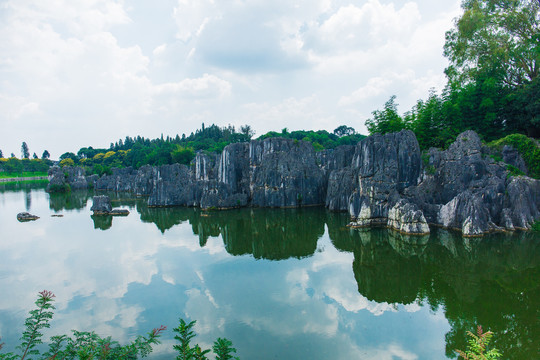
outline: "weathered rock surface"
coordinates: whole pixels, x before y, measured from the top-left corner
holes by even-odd
[[[90,210],[93,211],[93,215],[119,216],[125,216],[129,215],[129,210],[125,209],[113,209],[111,203],[110,198],[105,195],[99,195],[93,197],[93,204]]]
[[[200,206],[204,208],[231,208],[245,206],[268,207],[292,207],[324,204],[325,199],[327,178],[324,171],[317,165],[317,160],[312,145],[306,142],[275,138],[241,143],[229,144],[218,157],[198,152],[190,167],[177,164],[154,167],[145,166],[136,171],[131,168],[121,169],[114,169],[112,175],[102,177],[96,183],[96,190],[128,191],[149,196],[148,202],[149,206]]]
[[[96,180],[97,175],[86,178],[84,168],[79,167],[66,166],[62,168],[54,166],[49,169],[48,173],[49,183],[47,187],[47,192],[61,192],[70,190],[75,190],[88,189],[90,183],[92,186]]]
[[[94,215],[103,214],[108,214],[111,212],[112,208],[111,202],[109,197],[105,195],[99,195],[93,197],[93,204],[90,210],[94,212]]]
[[[388,226],[393,229],[397,230],[400,232],[411,234],[417,234],[421,235],[425,234],[429,234],[430,231],[429,226],[421,210],[420,211],[416,205],[410,203],[404,199],[400,199],[389,211],[388,216]]]
[[[17,220],[21,222],[24,222],[31,221],[39,219],[39,217],[35,215],[33,215],[27,212],[22,212],[17,214]]]
[[[411,131],[402,131],[398,133],[369,136],[354,146],[344,146],[316,153],[310,143],[288,139],[272,138],[228,145],[219,155],[198,152],[190,167],[177,164],[155,167],[145,166],[137,170],[130,168],[112,170],[114,174],[91,180],[97,190],[127,191],[147,196],[149,206],[199,206],[204,208],[265,207],[296,207],[323,204],[332,211],[349,211],[353,226],[383,225],[408,234],[425,234],[429,232],[428,223],[461,230],[464,235],[473,236],[500,230],[528,229],[540,216],[540,181],[525,177],[510,177],[505,163],[498,163],[489,157],[477,134],[471,131],[464,132],[446,151],[431,149],[427,152],[427,163],[423,165],[417,140]],[[520,169],[522,159],[509,147],[503,151],[503,157]]]

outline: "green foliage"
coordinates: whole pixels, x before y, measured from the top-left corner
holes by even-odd
[[[52,304],[55,296],[52,292],[44,290],[40,293],[35,303],[36,308],[30,311],[25,323],[25,329],[22,335],[20,345],[16,347],[18,354],[10,353],[0,354],[0,360],[48,359],[69,360],[82,359],[86,360],[97,359],[103,360],[132,359],[148,356],[152,351],[152,346],[159,344],[159,338],[166,327],[164,326],[154,329],[145,336],[140,335],[128,345],[121,345],[110,337],[102,338],[94,332],[84,332],[73,330],[73,336],[63,335],[52,336],[46,352],[41,354],[39,345],[43,344],[43,329],[50,328],[50,322],[53,317],[54,306]],[[181,318],[178,327],[174,329],[175,338],[180,344],[172,346],[178,353],[177,360],[206,360],[209,349],[204,350],[197,344],[192,347],[190,342],[196,335],[192,329],[197,321],[187,323]],[[213,349],[217,360],[224,360],[233,359],[231,353],[236,353],[236,349],[232,347],[232,342],[223,338],[219,338],[214,342]],[[0,351],[4,344],[0,342]]]
[[[38,345],[42,344],[43,329],[50,328],[50,322],[53,316],[54,307],[52,303],[55,296],[52,292],[44,290],[40,293],[35,303],[36,308],[31,310],[25,324],[25,329],[22,335],[20,345],[16,347],[20,354],[9,353],[0,355],[0,359],[5,360],[44,359],[70,360],[79,359],[98,359],[102,360],[135,359],[139,356],[144,357],[148,356],[152,350],[152,346],[160,343],[159,338],[166,328],[162,326],[149,332],[146,336],[139,336],[130,344],[123,346],[109,337],[102,338],[93,332],[85,332],[73,331],[73,336],[61,335],[51,337],[47,352],[41,355]],[[3,344],[0,344],[1,349]]]
[[[331,149],[341,145],[354,145],[366,136],[358,134],[353,129],[352,134],[339,136],[333,133],[330,133],[325,130],[314,131],[310,130],[310,131],[301,130],[289,132],[288,131],[277,133],[279,132],[271,131],[262,135],[257,139],[261,140],[268,138],[277,137],[292,139],[299,141],[304,141],[311,142],[315,150],[318,151],[325,149]]]
[[[219,338],[214,342],[213,349],[213,350],[216,355],[216,360],[228,360],[233,359],[232,353],[236,353],[236,349],[232,347],[232,342],[226,339],[220,338]],[[239,358],[234,358],[237,359]]]
[[[197,344],[192,347],[190,343],[196,335],[192,330],[196,323],[196,321],[191,321],[190,323],[186,323],[184,319],[180,318],[179,321],[179,326],[172,330],[178,334],[174,337],[180,344],[172,346],[178,353],[176,360],[202,360],[207,359],[206,354],[211,351],[208,349],[204,350]],[[213,350],[216,355],[216,360],[224,360],[233,359],[231,353],[236,353],[236,349],[232,347],[232,342],[223,338],[218,338],[214,343]]]
[[[47,160],[39,159],[24,159],[20,160],[15,157],[11,157],[8,159],[0,158],[0,169],[7,177],[28,176],[42,176],[42,174],[36,175],[33,174],[27,175],[24,174],[33,173],[46,173],[51,165],[51,161]]]
[[[532,225],[531,228],[531,229],[536,232],[540,232],[540,220],[535,221]]]
[[[540,69],[539,65],[540,55],[538,48],[540,41],[540,3],[536,0],[463,0],[461,6],[464,12],[462,16],[455,22],[455,27],[446,33],[446,41],[443,52],[452,64],[445,70],[452,84],[473,81],[482,73],[495,73],[506,85],[513,86],[521,85],[537,77]]]
[[[530,176],[537,179],[540,179],[540,146],[537,141],[521,134],[513,134],[487,144],[489,147],[500,152],[504,145],[510,145],[519,152],[526,164]]]
[[[525,175],[525,173],[514,166],[510,165],[507,165],[507,169],[509,172],[509,176],[520,176]]]
[[[337,136],[340,137],[354,135],[356,132],[354,128],[346,126],[347,125],[342,125],[338,127],[332,132]]]
[[[67,183],[62,185],[52,184],[48,187],[48,192],[51,193],[67,193],[71,192],[71,188],[69,184],[68,185]]]
[[[60,167],[69,166],[74,166],[75,164],[74,160],[70,158],[66,158],[62,160],[61,159],[60,164],[59,162]]]
[[[489,331],[484,333],[481,326],[477,326],[477,334],[473,334],[472,332],[468,331],[467,333],[470,338],[468,347],[466,351],[456,350],[459,356],[466,360],[497,360],[502,356],[500,352],[495,348],[488,350],[489,343],[493,335],[493,333]]]
[[[407,128],[406,124],[402,117],[398,114],[397,109],[397,105],[399,105],[395,103],[396,96],[394,94],[385,104],[383,110],[376,110],[372,112],[373,118],[366,121],[366,126],[370,134],[379,133],[383,134],[387,133],[396,132]]]
[[[188,148],[178,145],[176,150],[174,150],[171,154],[172,160],[177,163],[187,165],[191,164],[190,163],[194,158],[195,157],[195,153],[192,148]]]

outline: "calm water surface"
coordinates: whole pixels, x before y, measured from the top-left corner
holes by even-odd
[[[176,327],[179,317],[196,321],[197,342],[207,348],[218,336],[231,339],[241,359],[445,359],[453,357],[453,349],[466,347],[466,331],[480,324],[496,333],[494,345],[509,359],[540,359],[540,237],[533,233],[491,236],[480,239],[464,239],[455,234],[440,230],[425,238],[406,237],[383,229],[360,231],[347,228],[348,216],[314,208],[294,210],[246,209],[208,213],[188,208],[147,208],[144,199],[136,199],[127,194],[111,195],[114,207],[128,208],[132,213],[126,217],[91,217],[92,194],[85,192],[51,196],[42,187],[30,185],[4,185],[0,191],[0,335],[7,351],[12,351],[20,336],[25,318],[40,290],[47,289],[56,293],[56,312],[48,336],[78,330],[90,330],[126,342],[162,324],[168,327],[162,343],[152,355],[152,359],[174,359],[172,328]],[[21,223],[16,220],[16,213],[26,210],[41,217],[38,221]]]

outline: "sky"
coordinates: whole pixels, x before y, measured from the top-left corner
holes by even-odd
[[[418,99],[427,99],[430,89],[441,91],[446,82],[443,70],[449,64],[443,54],[445,32],[452,28],[454,19],[460,15],[460,1],[340,0],[161,0],[0,0],[0,149],[5,157],[13,153],[20,158],[22,141],[27,143],[31,154],[48,150],[54,160],[66,151],[77,152],[81,147],[108,148],[111,142],[138,135],[148,138],[189,134],[204,125],[235,126],[250,125],[258,136],[272,130],[333,130],[342,124],[367,134],[364,122],[394,94],[400,113],[410,110]]]

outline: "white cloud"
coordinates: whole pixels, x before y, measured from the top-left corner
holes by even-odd
[[[231,84],[228,82],[213,75],[205,74],[202,77],[193,79],[185,79],[176,83],[170,83],[158,85],[155,86],[155,93],[159,95],[166,94],[171,94],[186,98],[222,98],[231,94]]]
[[[248,123],[260,134],[270,130],[293,129],[333,129],[345,122],[363,131],[363,121],[392,94],[396,94],[404,112],[419,98],[427,96],[429,87],[441,88],[445,82],[443,71],[446,63],[442,55],[444,32],[452,26],[451,19],[458,14],[459,1],[436,3],[431,1],[387,2],[372,0],[353,4],[344,0],[265,1],[261,0],[220,2],[212,0],[191,1],[178,0],[150,6],[142,2],[128,3],[110,0],[67,1],[3,0],[0,27],[0,122],[8,129],[0,134],[0,143],[4,153],[17,152],[23,140],[38,153],[47,148],[55,158],[65,151],[75,151],[84,146],[104,147],[121,137],[139,135],[148,137],[194,131],[202,121],[220,125]],[[61,133],[63,142],[51,142]]]

